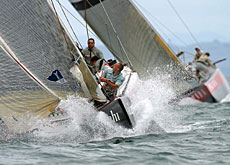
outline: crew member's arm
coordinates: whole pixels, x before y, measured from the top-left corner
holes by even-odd
[[[210,66],[214,68],[215,68],[215,66],[211,61],[211,60],[207,58],[207,61]]]
[[[107,83],[112,89],[116,89],[120,87],[124,81],[126,79],[123,77],[119,79],[114,83],[110,81]]]
[[[203,60],[204,60],[206,64],[207,62],[207,65],[212,67],[215,68],[214,64],[212,63],[208,56],[203,56]]]
[[[120,87],[116,84],[110,81],[107,81],[107,85],[111,87],[112,89],[116,89]]]
[[[106,77],[108,70],[104,70],[104,71],[101,77],[99,78],[100,82],[106,82],[108,80],[104,77]]]
[[[108,86],[109,86],[113,89],[116,89],[120,87],[116,84],[103,77],[100,77],[100,81],[102,82],[106,82]]]

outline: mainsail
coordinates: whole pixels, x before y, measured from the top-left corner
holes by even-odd
[[[80,53],[73,44],[69,35],[65,32],[64,28],[58,20],[49,1],[41,0],[32,1],[30,0],[18,0],[16,1],[2,0],[0,4],[0,54],[1,58],[0,65],[0,79],[1,83],[0,90],[0,117],[13,132],[23,132],[30,129],[34,122],[34,117],[47,117],[56,107],[61,99],[71,94],[77,93],[82,96],[85,96],[80,83],[75,79],[70,71],[73,61],[73,55],[78,61],[78,66],[82,73],[91,96],[95,99],[100,99],[99,94],[98,85],[91,74],[83,60],[78,58]]]
[[[172,79],[176,80],[180,79],[181,84],[188,86],[182,89],[187,89],[191,86],[182,79],[188,75],[181,63],[152,26],[130,0],[70,0],[70,1],[74,7],[86,21],[103,42],[107,47],[118,59],[124,63],[130,64],[133,69],[142,77],[164,73],[171,75]]]

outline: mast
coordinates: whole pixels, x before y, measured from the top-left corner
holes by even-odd
[[[0,117],[11,131],[17,133],[25,132],[31,129],[37,121],[48,117],[50,113],[54,111],[58,104],[61,98],[65,98],[69,95],[77,93],[81,96],[84,96],[83,91],[78,81],[74,78],[69,70],[72,62],[71,53],[62,35],[60,35],[60,27],[55,18],[55,16],[47,1],[42,0],[30,1],[18,0],[13,3],[7,0],[2,0],[0,4],[0,13],[2,17],[0,17],[0,54],[1,58],[0,65],[0,84]]]
[[[56,18],[58,23],[61,30],[60,31],[63,36],[63,37],[65,40],[70,52],[70,55],[74,57],[75,61],[75,65],[70,69],[70,71],[73,75],[81,84],[83,88],[84,92],[90,99],[93,98],[94,100],[101,101],[105,102],[107,100],[102,91],[100,87],[96,81],[93,75],[89,69],[86,63],[82,54],[79,50],[74,40],[71,36],[61,19],[58,15],[51,0],[49,0],[50,7],[51,7],[56,15]]]
[[[129,63],[130,60],[132,64],[135,71],[136,70],[141,77],[143,77],[155,74],[155,67],[162,71],[170,74],[174,74],[176,69],[179,72],[176,75],[180,74],[182,78],[187,75],[181,63],[171,50],[152,26],[136,7],[131,1],[123,0],[106,0],[102,1],[98,0],[91,0],[87,2],[87,19],[88,23],[93,30],[99,37],[109,50],[120,60],[125,63]],[[69,0],[75,8],[84,19],[85,16],[85,9],[83,5],[84,1]],[[123,52],[121,48],[120,43],[124,46],[124,50],[127,52],[127,55]],[[119,37],[120,41],[118,41],[117,36]],[[105,10],[102,10],[104,6]],[[171,68],[166,68],[166,66]]]

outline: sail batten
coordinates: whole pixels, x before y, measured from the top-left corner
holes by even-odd
[[[144,76],[147,69],[150,73],[156,67],[164,69],[163,67],[167,65],[173,65],[183,72],[184,70],[180,66],[180,61],[176,57],[172,51],[168,48],[162,39],[159,35],[136,7],[132,1],[126,0],[107,0],[101,1],[97,0],[87,1],[90,6],[92,7],[83,9],[84,0],[79,1],[69,0],[78,11],[83,18],[85,18],[85,14],[86,12],[87,22],[101,39],[112,51],[117,56],[124,62],[128,63],[130,58],[131,63],[134,65],[134,69],[142,76],[143,74]],[[117,42],[116,34],[121,40],[121,42],[124,48],[128,55],[125,55],[120,52],[120,46]],[[104,6],[109,18],[107,18],[106,13],[103,9],[103,5]],[[106,34],[110,33],[110,37]],[[114,29],[110,26],[114,26],[115,31]]]
[[[69,0],[82,17],[85,19],[92,29],[111,52],[116,57],[122,62],[128,64],[130,61],[134,70],[138,73],[141,78],[149,78],[161,75],[168,78],[170,83],[173,87],[179,87],[176,92],[180,93],[195,86],[186,80],[188,74],[183,65],[154,28],[148,21],[131,0],[106,0],[102,1],[98,0],[87,1],[91,7],[83,8],[84,0]],[[120,43],[124,46],[125,54],[121,51],[121,47],[118,41],[118,37],[120,39]],[[194,84],[198,85],[192,80]],[[105,10],[102,10],[104,6]]]
[[[3,48],[0,44],[0,46],[6,53],[8,55],[23,69],[21,70],[24,70],[31,78],[32,79],[37,83],[43,88],[49,92],[51,94],[58,99],[62,99],[51,90],[46,86],[36,77],[23,65],[12,51],[7,45],[4,41],[0,35],[0,40],[4,46]],[[4,48],[5,46],[6,48],[6,49]]]
[[[11,131],[18,133],[27,131],[33,127],[35,122],[39,119],[47,118],[51,112],[53,112],[58,105],[61,99],[65,98],[69,95],[77,94],[86,98],[81,82],[71,73],[70,69],[75,65],[73,61],[73,55],[77,59],[80,55],[79,51],[63,25],[58,21],[49,0],[38,0],[34,1],[28,0],[18,0],[13,2],[8,0],[2,0],[0,4],[0,55],[1,59],[0,64],[0,117]],[[80,71],[84,78],[84,81],[88,79],[87,87],[94,99],[99,98],[99,94],[102,93],[84,61],[81,57],[78,61]]]

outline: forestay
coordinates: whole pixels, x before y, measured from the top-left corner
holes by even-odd
[[[102,0],[104,1],[96,0],[70,0],[76,9],[92,28],[100,38],[116,57],[123,62],[128,63],[128,58],[129,58],[134,69],[141,75],[145,75],[147,71],[151,73],[153,69],[157,67],[163,69],[168,65],[174,65],[178,66],[180,63],[171,50],[167,47],[163,41],[150,24],[138,10],[131,1],[127,0]],[[126,57],[125,51],[128,55]],[[119,38],[121,42],[117,39]],[[124,46],[124,49],[121,47]]]
[[[77,93],[82,96],[85,96],[80,84],[73,76],[70,71],[72,64],[73,55],[76,60],[79,56],[79,52],[73,44],[58,20],[49,1],[41,0],[32,1],[30,0],[18,0],[16,1],[2,0],[0,4],[0,54],[1,58],[0,65],[0,80],[1,84],[0,89],[0,116],[10,129],[15,132],[23,132],[31,128],[35,121],[34,118],[47,117],[55,108],[58,104],[60,100],[70,94]],[[88,69],[84,61],[80,58],[78,61],[80,70],[82,71],[83,77],[90,92],[90,95],[95,99],[100,99],[97,94],[102,91],[98,91],[98,86]]]
[[[128,63],[138,73],[140,77],[149,77],[159,75],[166,75],[173,81],[167,81],[173,83],[173,85],[179,86],[178,93],[193,87],[183,79],[188,75],[181,63],[152,26],[130,0],[69,0],[75,8],[91,27],[117,59],[124,63]]]

